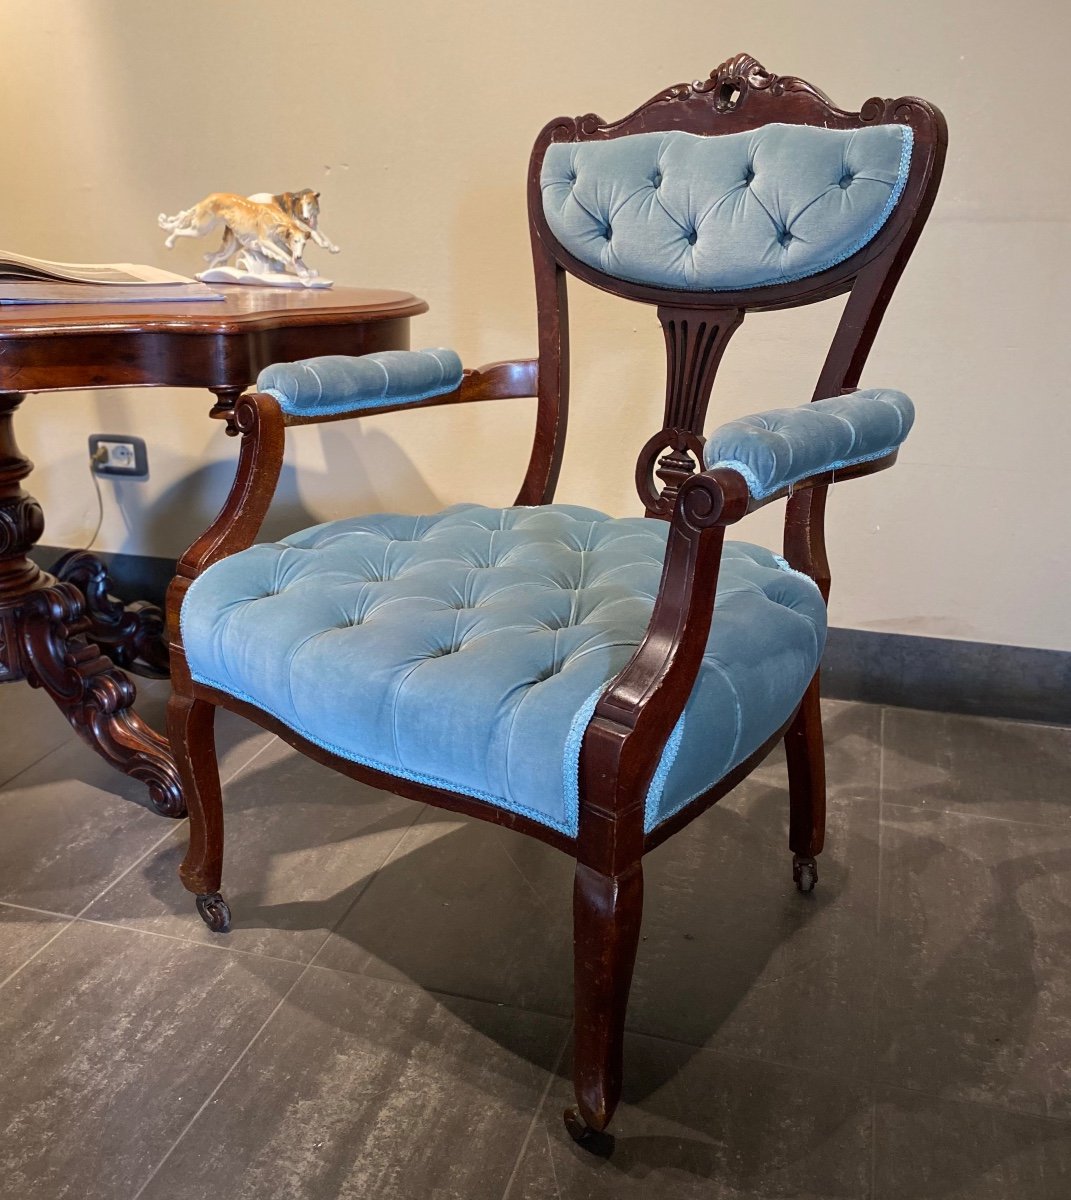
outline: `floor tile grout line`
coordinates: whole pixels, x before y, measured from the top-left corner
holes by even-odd
[[[771,1066],[779,1070],[795,1072],[805,1069],[810,1074],[831,1082],[868,1086],[874,1081],[869,1073],[844,1071],[829,1071],[801,1064],[688,1041],[650,1032],[626,1025],[625,1037],[636,1037],[659,1042],[685,1050],[709,1054],[737,1062]],[[358,972],[311,962],[307,969],[366,981],[386,988],[395,987],[417,991],[432,997],[507,1008],[546,1019],[565,1023],[572,1029],[572,1017],[563,1013],[495,999],[423,985],[407,977],[385,976]]]
[[[555,1191],[555,1200],[563,1200],[561,1186],[554,1160],[554,1148],[552,1142],[549,1128],[544,1128],[544,1134],[547,1145],[548,1162],[550,1166],[552,1180]]]
[[[904,1092],[913,1096],[936,1101],[945,1105],[956,1105],[979,1109],[995,1116],[1004,1117],[1013,1117],[1042,1122],[1060,1127],[1071,1127],[1071,1112],[1066,1116],[1058,1116],[1051,1113],[1015,1107],[1003,1106],[995,1103],[961,1097],[953,1094],[941,1093],[903,1083],[889,1083],[880,1079],[872,1080],[876,1095],[880,1089],[888,1092]]]
[[[175,1140],[130,1200],[139,1199],[222,1088],[250,1051],[294,991],[312,968],[312,962],[305,965],[242,1050],[237,1056],[179,1133]],[[571,1029],[571,1025],[566,1030],[552,1071],[536,1109],[530,1128],[535,1124],[555,1078],[568,1044]]]
[[[548,1074],[547,1080],[535,1107],[527,1129],[521,1142],[512,1168],[501,1196],[500,1200],[507,1200],[516,1178],[533,1133],[536,1128],[566,1052],[572,1031],[571,1023],[566,1029],[554,1063]]]
[[[354,972],[309,961],[305,963],[257,951],[241,950],[213,942],[202,942],[152,930],[129,927],[91,918],[73,917],[0,901],[0,906],[62,918],[64,923],[57,936],[76,923],[87,923],[168,940],[204,949],[227,952],[301,968],[303,975],[310,969],[339,976],[362,979],[386,987],[401,986],[430,996],[464,1000],[498,1007],[502,1002],[484,997],[432,988],[409,979],[390,978]],[[945,1095],[928,1089],[902,1083],[892,1084],[869,1075],[840,1072],[818,1071],[818,1075],[832,1082],[868,1083],[876,1087],[905,1092],[947,1103],[966,1105],[999,1115],[1018,1116],[1064,1126],[1071,1122],[1071,1116],[1063,1117],[1028,1109]],[[629,1036],[636,1036],[737,1061],[771,1066],[783,1070],[798,1070],[799,1064],[687,1041],[629,1027],[626,1031]],[[511,1003],[506,1006],[528,1014],[568,1023],[567,1036],[571,1025],[569,1017],[561,1013]],[[1,988],[52,941],[54,936],[0,983]],[[560,1053],[555,1069],[561,1060]]]
[[[878,748],[879,752],[877,800],[877,853],[875,911],[875,939],[880,944],[883,921],[883,885],[886,847],[884,831],[886,759],[887,706],[881,705],[879,713]],[[875,1002],[870,1005],[866,1020],[868,1040],[867,1049],[871,1055],[875,1054],[878,1039],[879,1005]],[[876,1123],[876,1103],[871,1070],[866,1081],[871,1085],[871,1128],[872,1138],[870,1194],[874,1195],[876,1166],[873,1146]]]
[[[57,917],[69,921],[76,919],[74,913],[65,913],[33,906],[25,905],[6,900],[0,899],[0,907],[4,907],[27,912],[48,916]]]
[[[895,801],[888,801],[884,807],[911,812],[951,816],[1042,830],[1066,828],[1066,820],[1048,822],[1044,821],[1029,821],[1011,817],[995,816],[991,814],[974,812],[959,808],[949,808],[936,805],[913,805]]]
[[[304,961],[258,951],[242,949],[228,945],[221,941],[203,941],[157,930],[134,926],[84,915],[89,907],[106,893],[107,889],[76,914],[61,914],[46,910],[0,900],[0,906],[62,919],[65,923],[62,929],[57,931],[55,937],[75,923],[86,924],[113,929],[128,934],[138,934],[218,952],[225,952],[265,961],[276,962],[305,969],[313,965],[313,960],[326,943],[338,925],[364,893],[378,872],[392,857],[398,846],[415,822],[415,817],[413,822],[403,830],[397,843],[391,849],[379,867],[364,881],[364,885],[349,907],[328,931],[312,957]],[[316,964],[316,969],[341,975],[365,978],[365,976],[356,976],[352,972]],[[124,875],[135,867],[170,835],[170,830],[167,835],[147,850],[145,854],[128,868]],[[34,957],[52,941],[53,937],[30,956]],[[436,994],[430,989],[421,989],[417,983],[411,985],[430,994]],[[27,958],[26,963],[21,964],[12,975],[21,970],[31,959]],[[377,976],[367,976],[379,982],[395,982],[382,980]],[[124,876],[120,875],[109,888],[119,882]],[[540,1014],[550,1016],[555,1016],[563,1020],[560,1014]],[[0,982],[2,988],[11,976],[10,976]],[[457,997],[463,999],[479,999],[470,997]]]
[[[829,1071],[810,1066],[802,1067],[800,1063],[756,1055],[653,1033],[626,1024],[625,1037],[636,1037],[659,1042],[685,1050],[706,1053],[738,1062],[766,1065],[782,1070],[795,1072],[805,1068],[811,1074],[832,1082],[859,1085],[869,1085],[874,1081],[869,1073],[845,1071]],[[571,1015],[516,1003],[424,985],[408,977],[386,976],[348,970],[310,961],[307,965],[309,969],[364,980],[386,987],[397,986],[421,992],[429,996],[497,1007],[505,1007],[531,1015],[572,1025]]]
[[[391,858],[401,841],[412,826],[408,825],[401,833],[398,841],[383,861],[364,881],[353,901],[325,933],[323,941],[318,945],[310,958],[300,960],[255,950],[242,949],[228,944],[223,939],[207,941],[138,926],[121,924],[117,922],[84,915],[86,910],[81,910],[73,919],[82,922],[115,929],[128,933],[143,934],[202,948],[306,968],[312,966],[316,957],[326,944],[341,922],[363,895],[375,877]],[[354,973],[316,964],[317,970],[327,970],[346,975],[354,975]]]
[[[245,771],[252,763],[275,744],[280,739],[273,733],[264,744],[227,775],[225,779],[221,778],[221,788],[230,785],[237,779],[238,775]]]
[[[264,952],[237,948],[227,944],[223,939],[206,941],[132,925],[126,925],[98,918],[79,916],[72,918],[71,923],[90,924],[119,931],[125,934],[146,936],[178,943],[184,945],[216,952],[227,953],[253,959],[284,964],[293,967],[304,968],[311,965],[310,961],[290,958]]]
[[[249,1052],[264,1031],[307,973],[308,969],[307,964],[298,974],[292,983],[253,1035],[251,1039],[234,1060],[214,1087],[179,1133],[175,1140],[156,1166],[130,1199],[138,1200],[218,1093]]]
[[[74,924],[74,919],[65,922],[59,930],[36,950],[18,967],[0,981],[0,992],[15,978],[39,955],[69,928]]]
[[[99,893],[86,903],[75,915],[75,919],[81,918],[87,911],[125,878],[150,855],[166,842],[170,840],[177,828],[181,827],[182,821],[177,821],[156,841],[150,846],[102,889]]]
[[[877,835],[878,839],[877,872],[876,934],[880,937],[882,926],[882,886],[883,878],[884,838],[883,834],[885,802],[886,709],[883,705],[880,712],[879,727],[878,813],[878,826]]]
[[[0,794],[23,775],[44,761],[48,757],[72,743],[80,741],[72,732],[70,736],[57,744],[7,778],[0,780]]]
[[[169,823],[168,831],[147,849],[75,914],[76,918],[82,918],[84,914],[125,878],[150,855],[154,853],[161,845],[172,837],[176,830],[181,828],[189,819],[183,818]],[[221,780],[221,786],[231,783],[239,774],[269,748],[275,739],[274,735],[266,744],[253,753],[249,759],[244,762],[227,776],[226,780]]]
[[[344,910],[326,933],[323,940],[308,961],[307,967],[317,966],[318,969],[325,969],[315,961],[327,945],[335,932],[365,895],[383,869],[392,861],[398,849],[428,807],[426,804],[420,804],[412,820],[401,832],[397,840],[375,869],[371,872],[357,892],[351,904]]]
[[[171,837],[175,829],[180,826],[182,822],[175,822],[160,839],[153,844],[72,917],[10,903],[6,901],[0,901],[8,907],[39,912],[46,915],[60,916],[65,918],[64,924],[45,942],[34,951],[26,960],[0,981],[0,990],[7,986],[15,977],[60,936],[78,921],[83,920],[83,914],[160,846],[165,841]],[[238,770],[242,770],[256,759],[272,743],[270,741],[227,778],[233,779]],[[122,926],[113,926],[128,932],[133,932],[129,928]],[[86,923],[107,924],[88,919]],[[182,941],[186,939],[174,939]]]

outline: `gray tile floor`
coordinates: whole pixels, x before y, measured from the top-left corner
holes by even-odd
[[[616,1120],[617,1152],[606,1162],[577,1151],[559,1117],[569,1098],[569,861],[528,839],[363,788],[302,759],[243,721],[221,719],[229,842],[225,887],[237,924],[225,940],[208,934],[175,876],[187,830],[144,809],[140,788],[114,774],[76,741],[46,699],[17,684],[0,689],[0,1196],[47,1200],[337,1200],[572,1200],[576,1198],[1061,1198],[1071,1197],[1071,731],[837,702],[827,704],[831,821],[819,892],[799,898],[788,879],[784,762],[773,759],[731,798],[648,857],[645,925],[631,1007],[626,1097]],[[163,690],[151,687],[146,710],[159,717]]]

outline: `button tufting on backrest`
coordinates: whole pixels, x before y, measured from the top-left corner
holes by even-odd
[[[688,244],[693,246],[697,243],[698,237],[696,228],[692,228],[689,232],[687,238]]]
[[[545,151],[541,180],[544,213],[552,234],[579,260],[615,278],[704,292],[766,286],[822,272],[861,250],[881,230],[902,194],[910,165],[913,134],[909,126],[883,125],[845,131],[804,125],[772,124],[734,134],[705,136],[677,130],[637,134],[597,141],[551,144]],[[772,253],[783,227],[794,229],[792,258]],[[691,237],[700,220],[705,229],[701,247]],[[851,187],[850,205],[837,192]],[[685,244],[695,247],[690,254],[679,253]]]

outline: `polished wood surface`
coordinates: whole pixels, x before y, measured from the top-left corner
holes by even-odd
[[[42,508],[22,486],[34,467],[17,446],[13,418],[30,393],[94,388],[174,386],[207,389],[214,397],[210,415],[227,420],[229,432],[235,432],[231,415],[236,398],[254,382],[260,370],[274,362],[335,353],[356,354],[409,347],[409,319],[428,310],[425,302],[406,292],[377,289],[278,289],[225,286],[223,301],[0,306],[0,683],[24,679],[48,692],[86,742],[120,770],[147,783],[152,804],[163,814],[180,817],[186,811],[182,788],[167,741],[135,714],[135,685],[118,666],[140,661],[147,671],[167,665],[166,648],[161,651],[162,613],[148,605],[123,606],[109,596],[104,568],[90,553],[66,555],[55,576],[39,569],[28,556],[45,528]]]
[[[712,630],[717,634],[716,588],[725,531],[751,511],[787,496],[784,553],[792,566],[811,577],[827,599],[830,585],[823,522],[830,472],[818,474],[772,496],[753,501],[739,472],[702,468],[703,432],[711,391],[722,354],[748,314],[849,295],[812,396],[813,400],[855,391],[881,319],[932,206],[942,170],[948,133],[939,110],[919,98],[870,99],[858,113],[838,109],[821,91],[799,78],[775,76],[749,55],[736,55],[696,83],[672,85],[617,123],[593,115],[553,120],[538,137],[529,163],[529,214],[538,319],[538,364],[499,364],[468,375],[458,390],[428,404],[536,393],[537,409],[533,447],[517,503],[536,505],[552,501],[565,445],[569,391],[567,275],[629,300],[655,307],[666,339],[667,384],[662,426],[644,445],[634,475],[647,516],[669,522],[667,555],[645,639],[600,698],[581,745],[579,830],[575,840],[466,796],[370,772],[307,743],[252,706],[191,681],[182,647],[179,613],[183,597],[197,575],[212,562],[246,548],[254,541],[281,467],[286,422],[271,396],[242,396],[231,418],[244,443],[231,497],[215,526],[182,558],[167,603],[174,692],[171,717],[176,758],[191,801],[195,837],[181,875],[211,928],[225,931],[230,916],[221,894],[223,826],[218,774],[205,768],[211,752],[209,710],[216,705],[244,713],[337,770],[436,805],[507,825],[564,849],[577,858],[574,895],[575,1033],[573,1069],[577,1106],[565,1115],[572,1137],[592,1149],[606,1149],[605,1130],[621,1097],[624,1020],[642,914],[642,856],[713,804],[752,770],[781,737],[786,741],[790,795],[789,838],[794,879],[801,893],[814,888],[824,833],[825,782],[818,674],[787,724],[730,774],[650,833],[644,829],[645,797],[663,749],[692,692]],[[540,176],[543,157],[550,143],[606,139],[644,131],[678,129],[709,136],[739,132],[776,121],[848,129],[883,123],[910,124],[915,136],[908,184],[891,217],[868,245],[840,264],[803,280],[745,291],[703,294],[627,283],[582,264],[556,241],[543,215]],[[837,474],[838,481],[887,469],[897,457],[895,453]]]
[[[1,306],[0,311],[0,391],[51,391],[106,387],[168,386],[205,388],[235,395],[253,383],[259,370],[271,363],[320,354],[367,353],[405,343],[409,319],[428,310],[425,302],[407,293],[380,289],[274,289],[221,285],[225,300],[176,303]]]

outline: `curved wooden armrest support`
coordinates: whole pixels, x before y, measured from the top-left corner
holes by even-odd
[[[414,404],[377,407],[346,413],[307,417],[284,415],[276,399],[264,393],[247,393],[239,397],[233,409],[220,414],[241,438],[238,466],[229,495],[212,525],[181,555],[169,595],[173,642],[179,643],[178,613],[183,595],[191,582],[216,561],[248,548],[255,540],[272,501],[280,476],[285,446],[285,432],[288,427],[363,415],[439,404],[535,396],[539,379],[537,359],[499,361],[465,372],[461,385],[455,391]]]
[[[459,402],[499,399],[535,397],[538,393],[538,359],[533,359],[497,361],[466,371],[459,392]]]
[[[177,576],[192,581],[213,563],[249,547],[255,539],[273,498],[281,471],[285,444],[285,423],[277,401],[271,396],[261,393],[248,393],[239,397],[230,419],[241,438],[238,464],[234,481],[222,508],[212,524],[183,554],[177,566]]]
[[[286,414],[283,419],[286,426],[308,425],[421,408],[500,399],[535,397],[538,390],[538,359],[496,361],[464,372],[460,385],[454,390],[421,400],[380,405],[372,404],[348,411],[322,414]]]
[[[751,500],[749,512],[782,497],[788,496],[785,517],[783,553],[790,566],[813,579],[827,602],[830,594],[831,577],[825,543],[824,517],[828,488],[832,483],[869,475],[888,468],[896,462],[898,451],[894,450],[881,458],[810,477],[759,501]]]
[[[681,487],[670,523],[666,557],[654,609],[644,640],[601,698],[583,739],[579,766],[581,783],[580,850],[582,859],[601,870],[616,870],[642,850],[644,801],[650,780],[668,737],[683,712],[705,652],[713,614],[725,527],[741,519],[748,510],[749,493],[742,475],[730,469],[720,468],[691,476]],[[608,797],[599,805],[586,798],[593,796]]]
[[[393,411],[389,408],[364,409],[356,412],[310,417],[284,415],[274,397],[263,393],[242,394],[225,419],[241,437],[238,467],[230,493],[212,525],[182,554],[176,574],[191,581],[214,562],[249,547],[254,542],[274,495],[282,467],[286,427],[362,415],[366,412]],[[534,396],[537,389],[538,360],[517,360],[492,363],[466,372],[460,386],[452,392],[411,405],[392,406],[398,409],[448,403]]]

